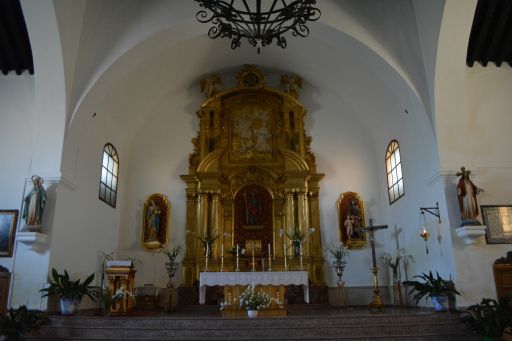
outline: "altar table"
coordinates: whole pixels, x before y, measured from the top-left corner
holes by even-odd
[[[302,285],[304,293],[304,301],[309,304],[309,296],[308,271],[275,271],[271,272],[200,272],[199,287],[199,304],[205,304],[206,286],[225,286],[248,285],[252,284],[257,285],[270,285],[274,286],[285,285]]]

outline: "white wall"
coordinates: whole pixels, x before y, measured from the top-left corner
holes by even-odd
[[[506,64],[499,68],[491,64],[484,68],[475,63],[474,67],[466,69],[465,103],[464,103],[466,115],[463,119],[466,124],[456,133],[466,137],[465,149],[471,156],[462,165],[473,171],[471,178],[476,185],[485,191],[478,196],[478,204],[483,205],[510,205],[512,201],[512,156],[510,149],[512,138],[509,129],[512,125],[512,118],[510,114],[512,103],[510,96],[512,89],[512,68]],[[462,305],[474,304],[483,297],[496,297],[492,265],[495,260],[506,255],[506,252],[511,250],[510,244],[487,244],[483,236],[473,245],[467,246],[460,240],[454,240],[454,251],[457,256],[458,276],[457,281],[463,294],[461,301]],[[452,175],[458,170],[454,168],[450,176],[446,176],[447,190],[447,200],[450,200],[452,215],[452,229],[458,227],[460,223],[456,193],[457,176]],[[453,117],[455,121],[462,117]],[[451,151],[447,150],[448,156]]]
[[[13,72],[5,76],[0,76],[0,134],[1,138],[0,149],[0,171],[0,209],[20,209],[18,221],[21,220],[21,207],[26,179],[31,177],[29,173],[32,155],[32,121],[34,113],[33,107],[34,85],[34,77],[25,72],[22,76],[18,76]],[[13,269],[13,257],[1,257],[0,265],[7,267],[11,272]]]

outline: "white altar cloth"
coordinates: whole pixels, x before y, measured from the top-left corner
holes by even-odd
[[[213,286],[217,285],[221,286],[228,285],[232,286],[237,285],[248,285],[252,284],[257,285],[272,285],[276,286],[283,285],[302,285],[304,293],[304,302],[309,303],[308,271],[275,271],[273,272],[200,272],[199,289],[199,304],[205,304],[206,286]]]

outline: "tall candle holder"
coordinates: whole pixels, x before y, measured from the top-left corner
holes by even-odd
[[[268,245],[268,262],[269,266],[268,267],[268,271],[272,271],[271,260],[271,251],[270,242]]]
[[[287,258],[285,253],[284,260],[284,271],[288,271],[289,269],[287,262]]]
[[[237,253],[236,260],[236,267],[235,271],[238,272],[240,271],[239,266],[239,257]]]
[[[208,248],[208,244],[206,244],[206,248],[205,261],[205,270],[203,271],[208,272],[208,253],[209,249]]]
[[[256,271],[255,266],[255,260],[254,255],[253,253],[252,260],[252,267],[251,272],[255,272]]]
[[[220,272],[223,272],[224,264],[224,246],[222,243],[221,248],[221,261]]]
[[[303,263],[303,254],[302,241],[300,244],[300,270],[302,271],[304,270]]]

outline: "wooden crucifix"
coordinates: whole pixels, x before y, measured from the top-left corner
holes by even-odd
[[[360,228],[360,230],[370,233],[369,234],[370,243],[372,251],[372,258],[373,266],[372,270],[374,278],[374,293],[372,301],[369,305],[370,308],[376,308],[381,309],[384,305],[380,293],[378,282],[378,272],[376,255],[375,248],[375,237],[374,235],[375,231],[382,229],[387,229],[388,225],[373,226],[373,220],[369,218],[369,226]]]

